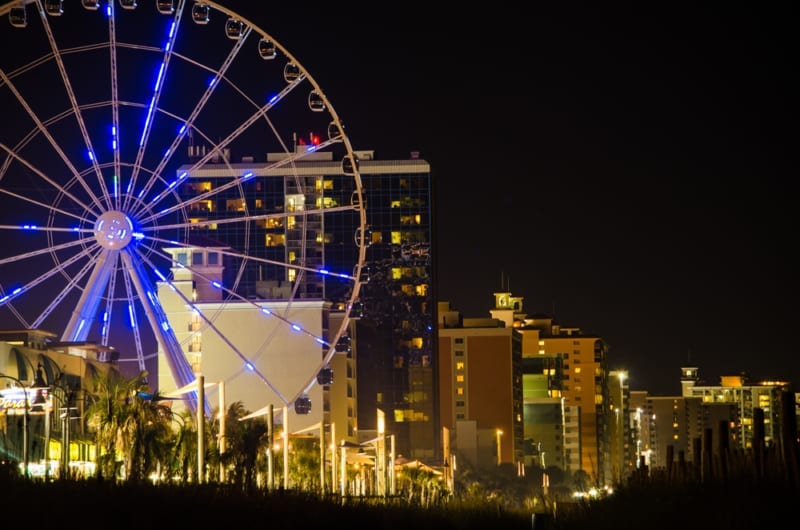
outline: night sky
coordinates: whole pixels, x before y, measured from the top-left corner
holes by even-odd
[[[719,384],[719,376],[746,373],[754,380],[766,378],[800,382],[800,357],[794,336],[798,320],[795,185],[788,154],[796,85],[790,78],[797,65],[790,58],[791,16],[777,7],[652,10],[575,9],[571,12],[459,9],[458,15],[434,13],[421,3],[354,12],[336,3],[307,9],[271,4],[269,13],[242,1],[226,3],[286,46],[319,82],[344,121],[355,149],[374,149],[377,158],[407,157],[414,150],[431,163],[435,198],[439,298],[468,316],[488,317],[496,292],[504,287],[524,298],[524,312],[553,314],[559,323],[601,336],[609,345],[609,368],[629,370],[631,388],[659,395],[678,395],[680,366],[698,366],[707,384]]]
[[[461,7],[451,13],[419,1],[354,8],[346,3],[304,4],[225,0],[220,2],[261,28],[291,52],[323,89],[345,126],[354,149],[373,150],[378,159],[407,158],[413,150],[430,163],[435,192],[437,297],[469,317],[488,317],[497,291],[506,289],[523,298],[524,312],[552,314],[560,324],[602,337],[609,344],[608,368],[629,370],[631,388],[659,395],[678,395],[680,366],[698,366],[707,384],[718,385],[720,376],[746,372],[750,377],[789,380],[800,389],[800,355],[794,337],[800,315],[796,250],[796,172],[789,162],[789,144],[796,122],[793,96],[798,93],[789,43],[795,32],[791,7],[714,7],[610,9],[606,4],[599,8],[496,10]],[[139,2],[139,9],[155,9],[150,0]]]

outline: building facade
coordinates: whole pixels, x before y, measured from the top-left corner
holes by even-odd
[[[269,403],[279,403],[322,356],[321,345],[296,338],[280,338],[257,318],[265,308],[317,336],[325,336],[328,329],[334,329],[349,293],[347,283],[302,270],[337,269],[356,260],[359,250],[351,212],[325,217],[324,224],[309,216],[293,215],[307,208],[336,209],[354,199],[341,163],[328,152],[312,152],[292,162],[292,177],[280,178],[287,170],[279,167],[286,154],[267,154],[267,161],[277,164],[255,165],[249,160],[232,163],[224,157],[189,172],[190,165],[177,170],[189,173],[178,189],[181,199],[189,202],[194,226],[189,243],[164,249],[173,255],[172,282],[159,283],[159,293],[188,362],[210,381],[225,377],[226,401],[241,399],[249,410],[258,410]],[[332,383],[310,387],[306,395],[314,405],[310,413],[295,419],[289,411],[289,421],[300,428],[343,413],[346,423],[337,422],[337,437],[347,432],[353,442],[374,439],[379,409],[385,416],[385,431],[394,437],[398,454],[417,459],[433,459],[439,450],[433,334],[431,189],[429,164],[415,155],[406,160],[376,161],[373,151],[356,151],[369,227],[365,263],[361,274],[359,299],[350,316],[346,343],[325,368],[334,374]],[[158,389],[167,392],[178,386],[164,352],[159,350]],[[254,174],[241,184],[243,191],[209,194],[210,190],[225,189],[246,170]],[[215,223],[217,219],[233,217],[238,213],[262,218],[246,225]],[[275,373],[271,386],[243,367],[252,355],[257,372]],[[212,327],[188,310],[187,299],[204,313],[215,315]],[[231,300],[220,292],[215,283],[234,286],[240,300]],[[236,345],[216,337],[214,327],[242,342]],[[227,249],[244,249],[249,259],[240,259]],[[271,336],[269,348],[262,347],[265,336]],[[285,363],[287,351],[293,352],[292,363]]]
[[[607,346],[599,336],[583,334],[578,328],[563,328],[547,315],[529,316],[523,312],[523,299],[506,291],[494,292],[495,305],[490,311],[491,318],[468,319],[449,309],[449,304],[443,304],[439,312],[439,337],[442,422],[456,431],[453,446],[457,452],[462,438],[456,420],[463,418],[475,423],[478,445],[483,442],[483,454],[490,454],[492,447],[489,436],[492,429],[502,429],[504,434],[500,444],[503,460],[526,466],[556,467],[572,473],[582,471],[592,484],[606,484],[612,477],[609,455],[609,379],[606,363]],[[473,351],[493,360],[491,365],[479,365],[483,372],[465,379],[468,383],[474,379],[478,384],[458,385],[463,363],[459,359],[471,360]],[[493,399],[502,410],[492,410],[490,415],[481,418],[468,404],[489,399],[484,378],[504,379],[506,386],[492,385]],[[477,337],[482,337],[487,353],[479,349]],[[491,421],[506,427],[492,427]],[[488,337],[495,341],[489,346]],[[508,437],[508,426],[513,434]]]

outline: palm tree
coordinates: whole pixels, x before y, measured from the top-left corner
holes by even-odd
[[[99,478],[119,478],[123,474],[128,481],[137,482],[147,479],[150,474],[171,466],[169,459],[169,448],[174,445],[171,427],[172,412],[169,406],[162,403],[159,394],[150,394],[147,382],[147,371],[128,379],[110,373],[95,375],[90,395],[91,403],[87,410],[88,426],[95,431],[98,450],[97,474]]]
[[[256,475],[259,449],[267,444],[267,426],[265,421],[257,419],[251,419],[247,421],[240,420],[249,414],[241,401],[236,401],[229,406],[226,416],[226,454],[221,457],[223,463],[228,471],[227,475],[228,481],[244,491],[250,491],[256,487]]]

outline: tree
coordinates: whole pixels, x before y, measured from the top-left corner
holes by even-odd
[[[92,388],[88,391],[90,404],[87,410],[87,423],[94,432],[98,449],[97,476],[101,478],[123,478],[135,482],[146,480],[149,476],[163,468],[170,468],[170,449],[174,444],[171,427],[172,412],[169,406],[162,403],[157,394],[151,394],[147,385],[147,371],[128,379],[111,372],[95,374]]]

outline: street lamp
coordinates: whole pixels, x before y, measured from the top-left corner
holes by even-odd
[[[59,464],[59,473],[62,478],[68,478],[69,474],[70,456],[69,452],[71,441],[71,429],[72,411],[76,408],[72,406],[73,398],[75,391],[67,381],[59,382],[63,378],[60,376],[52,383],[52,397],[56,397],[60,403],[61,435],[62,439],[61,446],[61,460]],[[49,429],[46,432],[46,445],[49,446]],[[57,396],[55,390],[61,390],[61,397]],[[49,427],[49,418],[47,418],[47,424]],[[50,411],[50,407],[48,407],[48,412]]]
[[[503,434],[502,430],[498,428],[496,431],[497,456],[497,466],[501,466],[501,438]]]
[[[25,477],[28,478],[28,465],[29,461],[28,448],[28,424],[29,406],[27,390],[21,380],[15,377],[3,374],[0,374],[0,378],[5,378],[13,380],[22,389],[23,393],[24,408],[23,417],[23,472]]]

